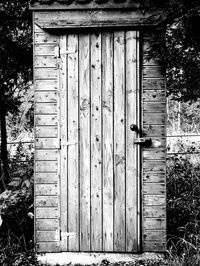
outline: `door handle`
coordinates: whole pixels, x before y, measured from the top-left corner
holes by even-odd
[[[152,142],[151,138],[137,138],[135,139],[134,139],[133,143],[136,144],[145,145],[146,146],[150,146]]]

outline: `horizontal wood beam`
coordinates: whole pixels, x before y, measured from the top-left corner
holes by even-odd
[[[155,12],[147,12],[143,15],[141,11],[121,10],[76,10],[72,11],[51,11],[35,12],[35,21],[36,25],[37,25],[43,29],[70,29],[93,28],[106,28],[110,27],[111,28],[116,27],[134,27],[155,26],[159,24],[162,20],[162,13],[157,11]]]

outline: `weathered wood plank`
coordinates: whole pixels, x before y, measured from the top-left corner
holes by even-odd
[[[58,124],[57,115],[53,115],[49,114],[47,115],[35,115],[35,126],[54,126]]]
[[[144,241],[158,241],[163,242],[166,237],[166,231],[164,230],[144,230],[143,235]]]
[[[163,148],[151,149],[143,148],[143,159],[146,160],[152,160],[152,158],[155,160],[165,160],[166,156],[165,148],[164,150]]]
[[[35,90],[38,91],[42,90],[43,91],[50,91],[54,90],[57,91],[58,89],[58,81],[56,80],[35,80],[34,85]]]
[[[34,66],[37,68],[56,68],[57,66],[57,59],[55,57],[51,56],[35,56],[34,59]]]
[[[57,35],[53,35],[45,32],[40,33],[42,32],[36,32],[35,35],[35,43],[38,44],[48,44],[55,43],[57,42],[59,37]]]
[[[59,179],[58,175],[53,173],[35,173],[35,183],[37,184],[41,183],[42,184],[56,184],[58,183]]]
[[[166,178],[165,173],[143,173],[143,181],[146,182],[151,182],[156,183],[156,182],[160,183],[164,183],[166,182]]]
[[[156,206],[160,205],[162,206],[166,204],[166,199],[165,195],[143,195],[143,202],[144,206]]]
[[[38,196],[47,196],[58,195],[59,193],[59,189],[58,184],[36,184],[35,187],[35,195]]]
[[[158,66],[144,66],[143,69],[143,77],[146,78],[163,78],[164,76],[164,71],[162,67]]]
[[[78,137],[78,129],[79,125],[78,116],[78,89],[78,53],[68,54],[68,138],[69,142],[78,143],[74,145],[70,145],[68,148],[68,214],[68,232],[76,232],[76,235],[68,240],[69,251],[78,251],[79,249],[79,196],[79,160]],[[78,51],[78,35],[68,35],[68,50]]]
[[[34,23],[33,27],[34,29],[34,33],[38,33],[45,34],[46,32],[40,27],[36,24]],[[34,12],[33,19],[35,22],[35,14]]]
[[[35,113],[36,115],[41,114],[57,114],[58,110],[57,105],[57,103],[49,103],[45,102],[45,104],[40,102],[41,103],[35,103]]]
[[[102,146],[103,148],[103,211],[103,251],[113,251],[113,188],[113,92],[113,33],[104,32],[102,35],[102,67],[103,65],[102,74],[102,112],[103,142]]]
[[[154,206],[144,205],[143,208],[144,212],[143,210],[143,216],[145,217],[149,217],[153,218],[151,217],[164,218],[166,215],[166,207],[164,206]]]
[[[80,34],[79,37],[79,87],[80,93],[79,97],[80,105],[79,113],[80,119],[80,251],[90,251],[90,73],[89,75],[90,49],[89,45],[90,43],[90,39],[88,34]]]
[[[165,138],[157,137],[151,137],[152,144],[151,142],[150,148],[161,148],[161,147],[165,148],[166,143],[166,139]]]
[[[60,250],[60,243],[58,242],[38,242],[36,245],[36,247],[37,251],[42,253],[45,252],[59,252]]]
[[[157,125],[145,124],[147,125],[143,125],[143,132],[142,130],[143,136],[150,137],[156,137],[154,136],[161,137],[165,137],[166,133],[166,129],[165,125]]]
[[[156,243],[158,242],[154,242],[150,241],[150,242],[145,241],[143,244],[143,249],[144,253],[145,251],[152,252],[150,251],[154,252],[158,251],[159,252],[165,252],[166,250],[166,242],[162,243],[160,242]]]
[[[102,161],[102,154],[101,147],[102,143],[101,134],[101,97],[101,34],[91,34],[91,39],[90,43],[91,47],[91,81],[91,247],[92,251],[102,251],[102,179],[101,167]]]
[[[143,163],[143,172],[164,172],[166,167],[166,163],[165,160],[161,161],[159,161],[159,164],[157,160],[153,161],[145,160]]]
[[[55,231],[36,231],[36,235],[35,238],[37,242],[50,242],[57,241],[57,232]]]
[[[35,211],[36,219],[38,218],[43,219],[53,219],[60,218],[60,216],[59,209],[54,207],[36,207]]]
[[[35,160],[37,161],[42,160],[57,161],[58,159],[58,150],[36,150],[35,153]]]
[[[59,227],[59,220],[57,219],[36,219],[35,224],[35,229],[38,231],[54,231],[58,229]]]
[[[56,80],[58,76],[58,70],[53,68],[35,68],[34,75],[34,77],[37,81],[37,79],[39,80],[43,80],[47,79],[52,80]]]
[[[36,138],[35,141],[35,145],[36,149],[54,149],[59,148],[59,139],[57,138]]]
[[[50,137],[57,138],[58,136],[58,127],[56,126],[38,126],[36,127],[35,128],[35,136],[36,138],[47,137],[52,138]]]
[[[145,183],[147,182],[143,183],[143,194],[153,195],[164,194],[165,194],[166,190],[166,188],[165,183]]]
[[[144,102],[143,105],[143,111],[146,112],[150,112],[165,113],[166,111],[166,102]]]
[[[60,219],[61,232],[68,232],[68,147],[64,145],[61,145],[60,156],[60,201],[61,199],[60,206],[60,212],[61,210]],[[60,85],[60,129],[61,143],[68,141],[68,114],[67,112],[68,108],[67,91],[68,93],[67,72],[67,55],[62,53],[60,60],[60,77],[59,81]],[[67,48],[67,36],[68,35],[64,34],[60,36],[60,49],[65,51]],[[61,251],[68,251],[68,237],[63,237],[61,241]]]
[[[137,26],[141,26],[141,24],[148,26],[148,25],[157,24],[160,18],[160,14],[151,12],[146,13],[145,17],[140,11],[125,10],[127,11],[121,10],[96,10],[92,11],[84,10],[78,11],[80,10],[76,10],[70,11],[70,9],[67,13],[57,11],[50,15],[46,12],[36,12],[35,23],[43,28],[49,29],[58,28],[81,28],[112,27],[119,27],[132,26],[130,27]]]
[[[143,90],[143,95],[142,95],[144,103],[145,101],[160,102],[165,102],[166,98],[165,91],[158,90],[156,89],[152,90],[148,89],[150,90]]]
[[[114,98],[114,106],[115,110],[114,115],[114,161],[115,181],[114,189],[115,193],[114,204],[114,251],[125,251],[125,125],[124,127],[125,119],[125,53],[124,48],[125,38],[123,30],[118,32],[114,32],[114,91],[115,89]]]
[[[58,165],[57,161],[36,161],[35,164],[35,171],[38,172],[54,172],[56,173],[58,169]]]
[[[137,189],[138,185],[137,174],[137,146],[133,144],[133,137],[137,137],[137,133],[129,130],[131,124],[137,124],[137,95],[138,91],[137,84],[138,77],[137,76],[137,66],[138,62],[137,53],[137,31],[127,31],[126,34],[126,104],[125,102],[126,110],[126,193],[126,252],[136,252],[137,250],[137,215]]]
[[[58,45],[56,44],[35,44],[35,51],[34,49],[35,55],[42,55],[51,56],[55,56],[55,47]]]
[[[35,203],[37,207],[58,207],[59,202],[58,201],[58,197],[56,196],[36,196],[35,199]]]
[[[166,87],[165,83],[165,79],[161,78],[163,79],[143,79],[143,90],[160,90],[165,91],[165,87]]]
[[[165,113],[148,113],[144,112],[143,115],[143,124],[146,125],[144,124],[159,125],[164,125],[165,123],[165,117],[166,117]]]
[[[145,218],[144,216],[143,222],[143,226],[144,230],[165,230],[166,228],[166,220],[162,218]]]
[[[47,102],[52,103],[53,101],[53,103],[57,102],[57,92],[55,91],[41,91],[38,93],[36,93],[35,97],[35,101],[38,102],[46,103]]]

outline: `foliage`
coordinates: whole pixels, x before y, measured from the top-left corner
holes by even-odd
[[[200,9],[199,0],[169,0],[163,11],[163,20],[156,32],[157,33],[152,32],[152,36],[150,52],[150,58],[154,57],[158,58],[162,61],[166,68],[167,88],[168,94],[172,95],[175,99],[187,101],[200,98],[200,92],[199,88],[200,82],[200,38],[199,29],[197,26],[200,22]]]
[[[1,15],[0,24],[0,81],[1,95],[2,99],[5,104],[6,111],[8,112],[14,113],[18,110],[20,90],[29,88],[29,81],[33,78],[31,77],[32,71],[32,48],[31,25],[31,14],[28,9],[28,1],[20,0],[14,0],[10,1],[0,0],[0,17]]]
[[[168,225],[167,223],[168,230],[168,234],[174,236],[178,236],[183,237],[184,233],[178,229],[187,225],[188,230],[189,227],[194,228],[194,221],[200,221],[200,196],[199,198],[200,190],[200,164],[193,164],[187,157],[175,155],[168,158],[167,165],[167,209]]]

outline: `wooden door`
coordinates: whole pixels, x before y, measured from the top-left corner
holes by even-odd
[[[60,131],[61,141],[60,166],[61,208],[61,239],[63,251],[128,252],[137,252],[140,244],[139,217],[139,151],[137,145],[133,143],[133,139],[137,137],[137,131],[130,131],[130,125],[139,125],[139,83],[139,37],[137,31],[113,31],[111,32],[103,32],[79,34],[66,34],[61,37],[60,44],[60,112],[61,127]]]

